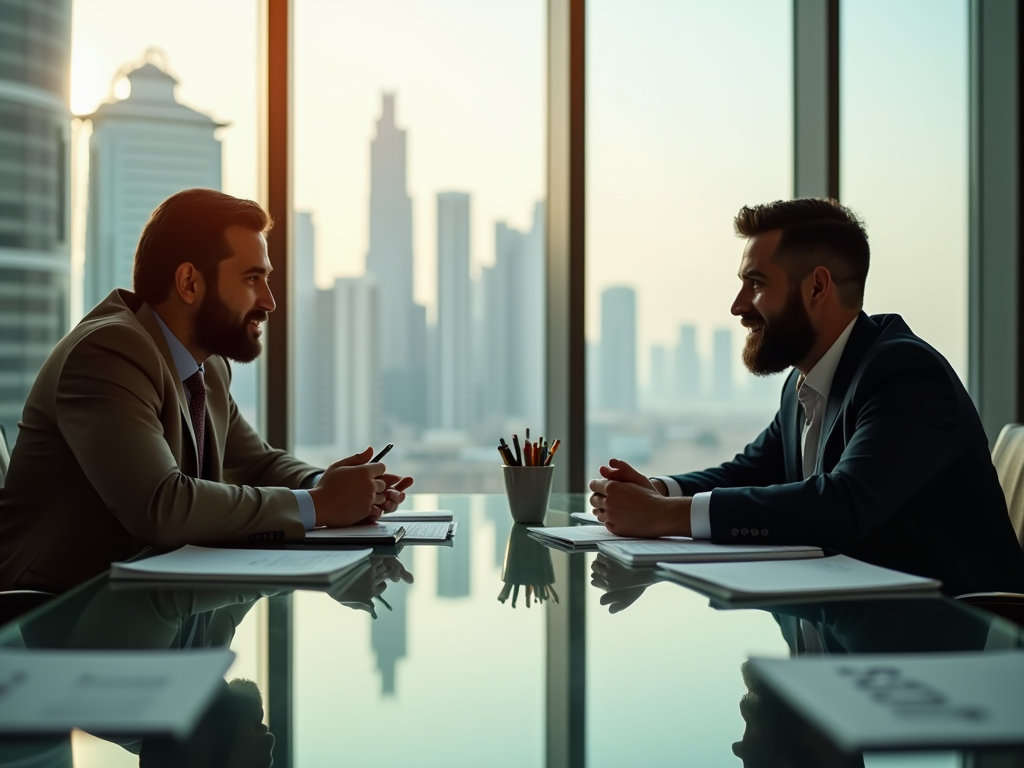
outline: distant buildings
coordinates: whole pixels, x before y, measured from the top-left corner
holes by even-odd
[[[697,330],[695,325],[680,325],[678,340],[675,350],[674,365],[673,390],[677,399],[686,400],[696,399],[700,395],[702,371],[697,346]]]
[[[69,327],[70,270],[69,161],[70,125],[69,93],[71,36],[71,1],[61,0],[45,3],[17,1],[3,4],[0,79],[0,423],[6,427],[8,444],[13,446],[26,397],[44,360]]]
[[[525,424],[541,424],[543,419],[544,343],[545,298],[544,287],[544,204],[539,202],[534,207],[532,228],[522,232],[501,221],[495,224],[495,260],[493,266],[485,267],[481,275],[483,298],[481,313],[482,342],[479,353],[479,387],[482,416],[517,420]]]
[[[608,412],[632,413],[637,409],[637,363],[636,294],[633,288],[624,286],[606,288],[601,295],[601,335],[599,357],[600,380],[597,391],[599,407]]]
[[[152,53],[148,53],[146,62],[126,75],[132,90],[127,98],[107,103],[82,118],[91,120],[89,198],[86,240],[84,307],[87,312],[115,287],[131,288],[135,251],[142,228],[157,205],[176,191],[197,187],[221,189],[221,145],[214,132],[223,125],[207,115],[178,103],[175,94],[177,80],[156,64]]]
[[[734,356],[732,346],[732,333],[730,329],[724,328],[716,328],[713,334],[712,359],[712,398],[720,400],[728,400],[732,398],[734,386],[733,381],[733,372]]]
[[[406,131],[397,127],[395,120],[395,95],[386,92],[382,98],[382,111],[371,147],[369,250],[366,259],[366,273],[376,279],[379,290],[378,315],[373,319],[386,343],[381,348],[381,367],[383,394],[383,411],[395,420],[410,425],[423,426],[426,418],[425,370],[426,316],[424,308],[414,303],[413,288],[412,202],[407,190]]]
[[[437,367],[438,397],[436,426],[448,430],[464,430],[472,425],[474,416],[474,370],[472,356],[472,291],[470,273],[470,195],[462,192],[447,192],[437,194],[437,335],[435,360]]]

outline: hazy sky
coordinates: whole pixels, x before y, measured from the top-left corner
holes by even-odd
[[[735,277],[741,246],[730,227],[739,206],[792,195],[792,77],[790,0],[593,0],[588,3],[588,336],[598,336],[599,291],[611,284],[628,284],[638,288],[640,363],[645,368],[649,343],[674,343],[681,322],[703,325],[702,343],[707,350],[713,326],[740,327],[727,311],[738,283]],[[369,145],[384,89],[397,91],[398,123],[409,130],[409,189],[413,199],[417,297],[431,304],[435,290],[436,192],[453,189],[472,192],[472,259],[478,264],[492,261],[494,221],[527,226],[533,203],[544,195],[545,7],[543,0],[297,0],[295,23],[295,203],[314,213],[321,281],[363,270],[368,234]],[[866,218],[874,252],[866,306],[872,311],[899,311],[962,372],[966,363],[966,8],[964,0],[844,0],[842,72],[843,198]],[[85,113],[110,96],[114,73],[153,44],[165,50],[183,101],[232,124],[223,130],[225,191],[246,196],[257,195],[257,0],[179,1],[172,6],[148,0],[74,0],[72,108]]]

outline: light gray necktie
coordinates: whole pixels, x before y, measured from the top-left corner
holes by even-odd
[[[798,380],[797,390],[798,398],[803,408],[805,417],[802,433],[802,461],[803,477],[806,479],[814,474],[822,423],[824,416],[824,409],[821,405],[822,398],[819,393],[807,385],[802,375]]]

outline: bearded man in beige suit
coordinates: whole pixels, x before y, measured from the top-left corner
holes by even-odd
[[[374,519],[398,506],[413,479],[387,473],[383,464],[370,462],[370,449],[320,470],[266,444],[240,414],[229,392],[231,372],[227,359],[248,363],[260,354],[261,325],[275,308],[265,236],[272,223],[259,205],[211,190],[194,189],[175,194],[157,207],[143,230],[135,256],[134,291],[114,290],[57,345],[44,364],[27,400],[5,487],[0,492],[0,587],[64,591],[151,545],[159,548],[271,539],[298,539],[316,525],[343,526]]]

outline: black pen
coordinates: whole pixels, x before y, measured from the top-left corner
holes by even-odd
[[[370,463],[377,463],[394,447],[392,443],[388,443],[381,451],[377,456],[372,459]]]
[[[383,604],[389,611],[390,611],[394,610],[392,608],[381,596],[377,595],[378,596],[374,596],[377,600]]]

